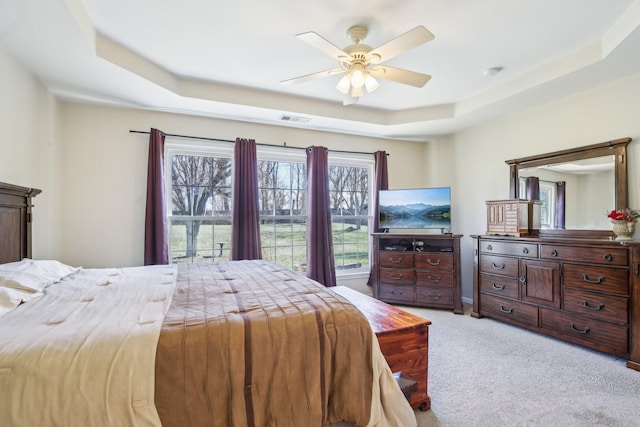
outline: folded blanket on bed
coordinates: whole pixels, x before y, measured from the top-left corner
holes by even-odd
[[[156,361],[156,404],[163,426],[317,426],[344,420],[363,426],[369,423],[371,415],[380,420],[385,409],[379,407],[385,400],[388,405],[397,405],[409,420],[407,425],[415,424],[415,417],[394,381],[380,351],[369,324],[360,312],[346,300],[319,284],[283,267],[262,261],[237,261],[225,263],[180,265],[176,290],[159,339]]]

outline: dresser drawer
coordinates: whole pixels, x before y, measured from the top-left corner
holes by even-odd
[[[596,266],[591,266],[575,264],[564,264],[563,268],[564,282],[564,286],[569,287],[575,287],[625,295],[629,294],[628,279],[628,270],[624,268],[612,268]]]
[[[519,280],[516,278],[510,278],[488,274],[480,274],[480,292],[489,293],[499,296],[517,299],[519,294]]]
[[[450,307],[453,303],[453,288],[423,287],[416,287],[416,296],[418,300],[426,302],[431,306],[437,307],[438,306],[443,306]]]
[[[563,246],[557,245],[543,245],[540,246],[541,258],[565,261],[570,261],[588,263],[596,263],[605,265],[628,266],[628,252],[626,248],[612,248],[590,247]]]
[[[509,255],[527,257],[538,257],[538,245],[533,243],[521,243],[497,241],[490,241],[480,240],[479,247],[480,252],[492,254]]]
[[[413,268],[413,252],[391,251],[381,251],[379,254],[379,266],[384,267]]]
[[[453,270],[453,253],[427,252],[423,252],[421,253],[415,253],[415,267],[421,269],[430,269],[449,270]]]
[[[400,285],[380,284],[379,291],[379,298],[385,301],[405,302],[410,303],[414,301],[414,287],[407,285]]]
[[[563,296],[563,306],[564,310],[596,319],[625,325],[628,323],[628,298],[620,296],[607,295],[574,289],[565,288]]]
[[[379,279],[381,283],[387,283],[397,285],[413,285],[414,281],[414,271],[411,269],[389,268],[383,268],[379,270]]]
[[[424,271],[416,270],[415,274],[416,276],[416,285],[421,286],[428,286],[449,287],[453,287],[454,281],[454,277],[453,272],[449,271]]]
[[[485,294],[481,294],[480,299],[480,314],[529,327],[537,327],[538,323],[538,307],[536,306],[497,297]]]
[[[569,313],[544,308],[540,308],[540,327],[544,330],[561,335],[569,341],[613,354],[618,355],[624,355],[628,353],[628,327],[609,323]]]
[[[519,277],[518,268],[518,259],[516,258],[498,256],[484,255],[480,257],[479,268],[481,273],[485,273],[498,274],[506,276],[515,277]]]

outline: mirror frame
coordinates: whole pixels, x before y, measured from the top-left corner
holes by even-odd
[[[623,209],[628,207],[628,191],[627,172],[626,149],[627,145],[632,139],[628,137],[586,146],[516,159],[505,161],[510,167],[510,198],[515,199],[519,198],[518,192],[519,170],[551,164],[561,163],[610,155],[614,155],[615,172],[615,209]],[[613,235],[611,231],[605,230],[559,229],[541,229],[538,233],[540,237],[608,238]]]

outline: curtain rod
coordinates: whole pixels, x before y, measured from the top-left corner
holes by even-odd
[[[220,142],[235,143],[235,140],[219,139],[215,138],[203,137],[184,135],[172,134],[161,132],[163,135],[173,137],[185,138],[203,140]],[[305,150],[308,148],[304,147],[299,147],[287,146],[285,141],[282,146],[273,144],[255,143],[259,146],[280,147]],[[360,152],[354,151],[332,150],[327,151],[340,153],[359,154],[374,155],[374,153]],[[147,131],[129,130],[130,133],[151,134]],[[389,153],[386,155],[389,156]]]

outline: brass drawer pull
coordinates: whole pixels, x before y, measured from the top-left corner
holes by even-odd
[[[431,294],[427,294],[428,297],[433,300],[439,300],[442,296],[442,294],[436,294],[438,295]]]
[[[503,313],[511,314],[513,312],[513,308],[506,309],[503,305],[500,305],[499,308]]]
[[[522,249],[522,253],[524,254],[528,254],[529,252],[528,247],[527,249],[526,247]]]
[[[554,250],[551,251],[551,256],[556,257],[558,256],[558,251],[554,249]]]
[[[492,287],[493,289],[502,291],[503,290],[505,289],[505,285],[504,284],[499,286],[494,283],[493,282]]]
[[[396,264],[401,263],[403,259],[402,257],[398,258],[394,258],[390,257],[388,258],[389,262]]]
[[[573,323],[570,323],[569,325],[571,330],[574,332],[582,334],[585,334],[589,332],[591,328],[587,327],[586,327],[582,330],[580,330],[576,329]]]
[[[601,276],[594,280],[593,279],[589,279],[587,273],[583,274],[583,280],[588,283],[593,284],[599,284],[603,282],[605,278],[604,276]]]
[[[486,246],[487,250],[491,251],[493,249],[491,244],[490,244]]]
[[[492,263],[493,268],[498,269],[503,269],[505,268],[505,264],[501,264],[499,265],[493,262]]]
[[[612,258],[611,254],[607,253],[608,254],[603,255],[603,259],[606,261],[611,261],[612,259]]]
[[[390,277],[395,280],[399,280],[403,278],[403,274],[397,274],[394,273],[390,274]]]
[[[439,259],[436,260],[436,262],[431,261],[431,259],[427,259],[427,262],[428,264],[436,266],[440,264],[441,260]]]
[[[430,282],[435,283],[437,283],[441,281],[441,276],[436,277],[438,278],[433,278],[432,276],[428,276],[427,278]]]
[[[392,295],[397,295],[401,296],[403,293],[403,291],[394,291],[396,290],[392,291],[391,292]]]
[[[592,306],[586,301],[588,300],[583,300],[582,303],[583,306],[591,310],[598,311],[602,310],[604,308],[604,304],[600,303],[596,306]]]

